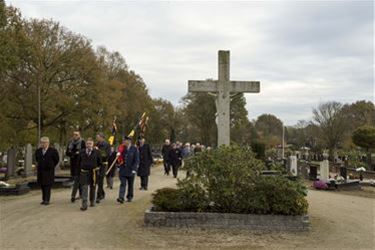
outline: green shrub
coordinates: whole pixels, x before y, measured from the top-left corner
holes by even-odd
[[[261,171],[265,169],[264,163],[256,158],[250,147],[229,146],[229,147],[224,146],[217,149],[203,152],[189,159],[186,163],[184,168],[191,174],[184,180],[179,180],[177,185],[178,189],[162,189],[157,191],[153,199],[153,203],[156,209],[164,211],[183,211],[206,212],[237,213],[278,214],[293,215],[306,214],[308,205],[305,198],[306,192],[306,188],[301,180],[292,181],[282,176],[264,176],[260,175]]]
[[[165,188],[160,189],[156,191],[153,195],[152,203],[153,203],[155,211],[188,212],[196,212],[207,211],[209,203],[204,190],[199,186],[186,183],[183,189]]]
[[[251,143],[251,145],[252,150],[255,154],[257,159],[265,159],[266,155],[266,145],[264,143],[258,142],[255,142]]]
[[[272,214],[298,215],[307,213],[308,205],[307,201],[305,198],[307,191],[305,186],[301,180],[292,181],[282,176],[260,176],[255,183],[254,193],[249,195],[255,198],[253,204],[248,204],[250,208],[254,209],[253,213]],[[246,196],[243,200],[250,200]]]
[[[179,196],[179,192],[181,192],[177,189],[171,188],[161,188],[163,189],[159,189],[153,194],[152,203],[154,206],[154,210],[157,211],[180,211],[180,206],[179,202],[180,202]]]

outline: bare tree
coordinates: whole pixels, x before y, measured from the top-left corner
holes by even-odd
[[[333,160],[333,156],[334,152],[345,137],[345,133],[347,126],[342,110],[342,104],[338,102],[333,101],[320,104],[318,107],[313,109],[313,119],[315,123],[319,126],[321,139],[329,150],[330,160]]]

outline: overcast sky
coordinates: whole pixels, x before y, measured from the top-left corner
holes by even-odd
[[[323,102],[333,100],[345,103],[363,99],[374,101],[374,1],[286,2],[137,2],[113,1],[52,1],[8,0],[7,2],[19,8],[25,17],[51,18],[62,23],[66,27],[91,39],[95,46],[102,45],[113,51],[119,51],[125,58],[130,68],[142,76],[148,87],[152,97],[161,97],[169,100],[177,105],[187,92],[187,80],[217,79],[217,50],[231,50],[231,80],[261,80],[261,94],[246,94],[247,106],[250,120],[263,113],[273,113],[288,125],[292,125],[302,119],[310,119],[312,108]]]

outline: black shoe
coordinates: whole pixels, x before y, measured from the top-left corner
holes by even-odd
[[[144,190],[147,191],[149,189],[146,187],[144,187]]]
[[[43,201],[39,204],[44,205],[45,203],[45,201]]]
[[[122,204],[124,203],[124,199],[120,198],[118,198],[117,201],[118,202]]]
[[[127,199],[127,202],[132,202],[132,199]]]
[[[45,203],[44,201],[44,205],[46,205],[46,206],[50,204],[47,200]]]
[[[81,207],[80,210],[82,211],[86,211],[87,209],[87,207]]]
[[[97,203],[99,204],[100,203],[100,199],[97,199],[96,202]]]
[[[72,197],[71,199],[71,203],[74,203],[76,199],[77,198]]]
[[[140,186],[139,190],[143,190],[145,188],[141,187]]]
[[[95,207],[95,202],[91,202],[90,205],[90,207]]]

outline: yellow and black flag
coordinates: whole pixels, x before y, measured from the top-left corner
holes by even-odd
[[[108,140],[110,145],[112,145],[110,146],[114,145],[115,141],[115,138],[117,131],[116,118],[117,120],[116,116],[115,116],[112,123],[111,135]]]

